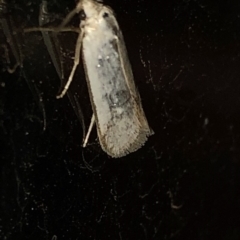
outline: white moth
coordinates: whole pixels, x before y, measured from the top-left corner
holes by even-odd
[[[80,60],[80,52],[82,52],[82,56],[93,113],[91,123],[85,140],[83,146],[86,147],[90,133],[95,121],[96,123],[99,140],[102,148],[108,155],[115,158],[124,156],[139,149],[153,132],[149,126],[142,107],[140,97],[135,85],[122,33],[117,22],[112,9],[99,1],[89,0],[80,0],[77,4],[75,9],[67,16],[61,26],[62,27],[70,21],[74,14],[78,13],[81,19],[80,26],[80,32],[76,43],[74,65],[68,80],[61,94],[56,97],[60,98],[64,96],[68,89]]]

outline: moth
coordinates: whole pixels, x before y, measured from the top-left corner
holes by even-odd
[[[74,64],[67,82],[62,91],[56,98],[62,98],[66,93],[73,79],[75,72],[80,60],[80,54],[82,54],[82,59],[84,67],[93,114],[91,121],[83,146],[86,146],[91,132],[95,122],[96,123],[98,136],[101,147],[107,154],[114,158],[122,157],[139,149],[146,142],[148,137],[154,133],[150,128],[141,104],[141,98],[135,85],[132,71],[122,33],[113,11],[109,6],[105,6],[102,1],[88,0],[80,0],[77,4],[74,10],[71,11],[59,27],[59,31],[65,27],[75,14],[79,14],[81,20],[79,25],[80,31],[77,40],[75,50]]]

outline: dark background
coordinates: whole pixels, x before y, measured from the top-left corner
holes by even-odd
[[[122,158],[112,159],[103,152],[98,142],[95,127],[92,133],[87,148],[81,148],[84,126],[75,113],[79,113],[79,108],[71,104],[67,96],[60,100],[55,99],[61,84],[43,40],[41,33],[35,32],[22,34],[22,29],[38,26],[38,16],[40,1],[12,0],[9,4],[9,12],[1,15],[1,22],[11,17],[12,24],[16,27],[17,45],[21,49],[22,67],[18,67],[14,73],[9,74],[6,69],[13,66],[16,60],[2,28],[0,32],[1,47],[0,68],[0,162],[1,169],[0,188],[0,239],[94,239],[98,240],[115,239],[145,239],[149,240],[162,239],[240,240],[240,167],[239,163],[240,121],[240,1],[179,0],[169,1],[165,0],[105,0],[115,11],[124,36],[135,78],[142,100],[144,109],[150,125],[155,132],[141,149]],[[70,91],[78,97],[87,129],[92,113],[82,66],[80,65]],[[66,79],[71,68],[76,33],[61,33],[60,36]],[[49,10],[56,20],[51,23],[56,27],[68,12],[75,7],[75,1],[49,1]],[[69,25],[77,26],[79,21],[77,17]],[[7,62],[6,49],[11,60]]]

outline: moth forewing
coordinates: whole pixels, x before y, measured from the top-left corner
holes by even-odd
[[[140,97],[135,85],[131,68],[128,58],[124,41],[121,31],[111,9],[91,0],[83,0],[81,3],[86,15],[86,19],[82,27],[84,31],[82,42],[82,46],[84,65],[89,91],[92,106],[96,121],[99,140],[103,150],[113,157],[121,157],[140,148],[146,142],[147,138],[152,132],[148,125],[141,103]]]
[[[110,128],[102,139],[99,136],[102,147],[107,153],[113,157],[121,157],[137,150],[146,142],[148,136],[152,134],[151,128],[150,129],[141,104],[141,100],[137,89],[134,82],[131,66],[128,58],[124,41],[121,31],[120,30],[116,36],[117,48],[122,69],[124,78],[123,81],[125,81],[128,87],[130,97],[128,101],[122,107],[123,112],[120,114],[116,114],[116,120],[114,125],[111,125],[111,130]]]

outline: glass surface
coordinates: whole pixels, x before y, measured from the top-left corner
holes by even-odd
[[[1,168],[0,189],[0,239],[82,239],[110,240],[173,239],[222,239],[235,240],[240,239],[240,168],[239,164],[240,130],[240,1],[177,0],[173,1],[155,0],[109,0],[104,2],[113,8],[123,33],[135,80],[149,124],[155,132],[141,149],[122,158],[113,159],[103,152],[98,142],[96,127],[94,127],[86,148],[82,148],[83,139],[90,122],[92,113],[82,61],[79,66],[67,96],[59,100],[55,98],[66,81],[73,65],[74,51],[77,33],[69,32],[56,34],[44,32],[24,32],[24,29],[41,26],[39,16],[41,3],[47,4],[47,20],[41,24],[46,27],[57,27],[68,13],[75,7],[75,1],[44,1],[14,0],[6,2],[1,0],[0,15],[0,164]],[[79,17],[75,16],[67,26],[78,27]]]

